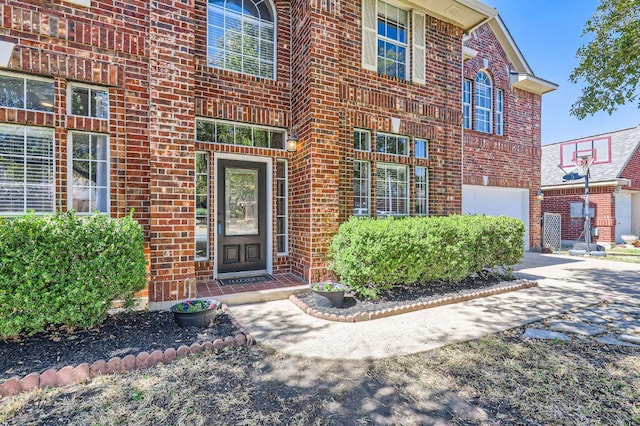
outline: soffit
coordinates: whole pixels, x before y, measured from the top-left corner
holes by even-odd
[[[461,28],[466,32],[471,30],[484,22],[488,19],[497,15],[497,10],[488,6],[477,0],[414,0],[406,2],[413,7],[424,11],[430,15],[442,20],[453,24]]]

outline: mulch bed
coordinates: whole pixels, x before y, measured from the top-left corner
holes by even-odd
[[[149,352],[187,345],[197,342],[211,341],[237,335],[241,332],[231,321],[227,314],[219,315],[214,326],[209,328],[187,327],[180,327],[175,324],[172,313],[164,311],[152,312],[124,312],[109,316],[103,324],[91,329],[71,332],[60,328],[54,328],[32,336],[18,336],[6,341],[0,340],[0,383],[13,376],[22,376],[34,372],[41,373],[51,368],[59,369],[68,365],[78,365],[82,363],[91,363],[101,359],[105,361],[112,357],[123,357],[130,354],[136,355],[144,351]]]
[[[484,274],[476,277],[471,277],[458,282],[431,282],[419,285],[402,285],[381,293],[377,300],[364,300],[356,297],[352,291],[346,291],[342,308],[319,306],[311,292],[300,294],[296,296],[309,307],[317,310],[322,313],[333,314],[347,316],[359,313],[372,313],[410,304],[440,299],[444,296],[462,296],[480,290],[499,288],[512,285],[521,280],[509,279],[503,276],[494,274]]]

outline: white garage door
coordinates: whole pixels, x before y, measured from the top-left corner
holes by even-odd
[[[493,187],[485,186],[463,185],[462,192],[462,210],[463,214],[481,214],[493,216],[504,216],[516,218],[523,221],[526,229],[524,245],[527,251],[529,248],[529,191],[526,189]]]

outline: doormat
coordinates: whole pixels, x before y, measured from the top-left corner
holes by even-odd
[[[236,285],[249,284],[253,284],[261,282],[270,281],[274,279],[270,274],[265,274],[263,275],[254,276],[246,277],[240,277],[232,278],[218,279],[219,285]]]

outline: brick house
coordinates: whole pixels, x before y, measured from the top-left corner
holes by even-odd
[[[298,284],[326,278],[326,249],[339,224],[352,216],[444,215],[465,212],[492,213],[487,205],[498,201],[519,206],[512,214],[528,220],[528,247],[539,241],[538,208],[533,201],[540,175],[524,179],[511,165],[518,160],[534,171],[539,160],[541,95],[556,86],[534,76],[495,10],[475,0],[428,2],[357,0],[206,0],[185,1],[8,0],[0,10],[0,215],[19,215],[31,209],[43,214],[73,209],[85,215],[96,211],[120,218],[131,210],[146,232],[150,262],[148,298],[154,308],[166,307],[173,300],[198,296],[199,284],[225,276],[266,272]],[[481,190],[490,202],[464,201]],[[21,166],[21,174],[12,174],[6,164]],[[230,287],[221,293],[244,291]]]
[[[542,206],[543,212],[561,214],[561,240],[565,243],[572,243],[579,239],[584,228],[584,215],[582,211],[584,201],[585,187],[584,179],[564,181],[565,172],[569,173],[574,169],[572,152],[590,153],[594,149],[595,158],[590,170],[589,195],[589,205],[592,215],[591,226],[597,229],[596,241],[604,245],[622,243],[621,235],[640,235],[640,126],[568,141],[542,146],[542,188],[544,195]]]

